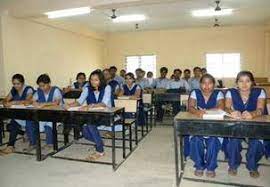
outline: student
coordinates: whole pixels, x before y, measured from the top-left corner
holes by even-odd
[[[194,162],[195,172],[193,173],[197,176],[203,176],[204,169],[206,169],[206,177],[215,177],[215,170],[217,167],[217,157],[218,153],[221,148],[221,144],[218,137],[211,137],[193,136],[190,140],[190,157]],[[215,86],[215,80],[213,76],[209,74],[204,74],[200,80],[200,89],[196,89],[191,92],[188,104],[188,108],[189,112],[198,116],[202,117],[206,110],[224,109],[224,96],[222,92],[217,90],[214,90]],[[206,147],[206,152],[204,151]]]
[[[136,84],[141,85],[139,86],[143,89],[151,87],[150,86],[148,83],[147,79],[145,78],[144,77],[144,72],[141,68],[137,68],[139,69],[136,69],[135,74],[136,72]]]
[[[174,79],[170,81],[167,87],[167,89],[178,89],[183,88],[187,91],[189,91],[190,90],[189,85],[185,80],[181,79],[182,71],[179,69],[175,69],[174,72]]]
[[[86,77],[85,73],[81,72],[77,74],[76,78],[76,82],[74,82],[71,86],[67,86],[69,87],[63,89],[64,92],[66,93],[71,91],[75,89],[80,90],[82,90],[86,85],[87,84]]]
[[[111,87],[111,90],[113,98],[113,99],[117,98],[117,97],[119,94],[121,90],[120,91],[120,86],[118,82],[117,81],[112,79],[109,69],[104,69],[103,72],[104,77],[107,84],[108,85],[112,86]]]
[[[86,85],[87,81],[86,82],[86,77],[85,73],[81,72],[77,74],[76,78],[76,82],[73,83],[72,88],[73,89],[78,89],[82,90],[85,85]]]
[[[227,91],[226,96],[226,101],[225,103],[226,111],[230,113],[233,118],[240,119],[252,119],[257,117],[263,115],[265,111],[266,99],[266,94],[264,90],[260,88],[254,88],[255,82],[253,75],[250,71],[242,71],[237,74],[236,80],[237,88],[232,88]],[[246,166],[250,173],[250,176],[257,179],[260,175],[258,169],[258,163],[264,154],[265,152],[262,140],[254,139],[248,139],[248,149],[246,154],[246,158],[247,162]],[[241,156],[242,144],[241,146],[242,139],[232,138],[228,138],[228,141],[226,145],[226,152],[227,152],[229,168],[228,173],[233,176],[237,175],[237,170],[241,162]],[[269,142],[265,141],[265,145],[269,144]]]
[[[175,79],[175,75],[173,74],[170,76],[170,80],[174,80]]]
[[[92,108],[101,107],[112,107],[111,100],[111,88],[108,84],[107,86],[106,83],[104,76],[102,72],[98,70],[94,70],[91,74],[89,78],[89,86],[83,89],[83,91],[79,99],[74,103],[72,103],[66,106],[66,108],[77,106],[81,106],[80,111],[81,110],[88,110]],[[102,121],[102,120],[96,122],[96,124],[91,124],[93,123],[86,124],[83,128],[83,134],[84,138],[95,143],[96,152],[90,155],[86,158],[87,160],[94,161],[104,156],[105,155],[104,150],[104,145],[101,137],[99,132],[97,128],[97,126],[104,125]],[[82,106],[86,101],[88,106]]]
[[[125,76],[125,84],[122,85],[122,89],[121,90],[120,95],[129,96],[132,98],[142,98],[142,96],[143,92],[141,87],[137,84],[135,82],[135,78],[133,73],[127,73]],[[138,125],[144,125],[145,123],[143,107],[142,99],[139,104],[139,114]]]
[[[189,82],[189,80],[191,77],[191,71],[189,69],[185,69],[184,71],[184,75],[183,80],[187,80],[185,81]]]
[[[160,89],[160,88],[165,89],[166,89],[169,82],[169,79],[167,78],[166,77],[168,73],[168,68],[164,67],[163,66],[160,70],[160,77],[156,79],[155,80],[154,84],[155,88]]]
[[[153,72],[149,71],[148,73],[147,71],[147,77],[148,85],[151,87],[149,88],[153,88],[154,80],[153,76]]]
[[[201,69],[200,67],[196,67],[193,69],[194,77],[189,80],[190,89],[192,90],[195,89],[200,89],[200,80],[202,72],[201,73]]]
[[[120,76],[119,76],[115,73],[117,73],[117,68],[115,66],[111,66],[109,69],[110,73],[111,73],[112,79],[116,80],[121,86],[124,82],[124,78]]]
[[[55,86],[51,86],[51,81],[50,77],[46,74],[41,74],[38,78],[36,82],[38,84],[38,88],[37,91],[34,95],[32,100],[33,104],[36,108],[42,108],[58,106],[63,104],[63,99],[61,90],[57,87]],[[53,148],[53,141],[52,126],[52,122],[46,122],[42,121],[44,122],[39,122],[40,128],[40,132],[41,132],[45,131],[46,137],[46,145],[42,148],[50,150]]]
[[[33,96],[34,90],[31,86],[27,86],[25,83],[25,80],[22,74],[14,74],[12,78],[12,82],[13,86],[11,90],[7,96],[3,101],[3,105],[6,107],[9,107],[13,105],[25,105],[29,104]],[[10,132],[9,139],[7,146],[5,149],[1,150],[0,155],[9,154],[13,153],[14,151],[14,147],[17,137],[18,133],[19,134],[23,135],[25,133],[22,131],[22,127],[24,127],[26,131],[27,136],[29,139],[30,146],[33,146],[35,143],[35,139],[31,134],[29,130],[30,127],[31,129],[31,121],[12,119],[10,122],[9,128]]]
[[[156,79],[155,78],[154,84],[154,88],[161,89],[166,89],[168,85],[170,80],[166,78],[168,72],[168,68],[164,67],[163,66],[160,70],[160,77]],[[162,108],[163,102],[159,102],[158,104],[157,102],[157,116],[156,120],[158,121],[162,121],[163,119],[164,113],[164,109]]]
[[[126,70],[122,69],[121,71],[120,69],[120,76],[123,78],[125,78]]]
[[[207,69],[205,68],[201,68],[201,71],[202,75],[207,74]]]

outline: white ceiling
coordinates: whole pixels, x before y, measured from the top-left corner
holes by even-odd
[[[139,29],[144,30],[178,28],[212,26],[214,22],[214,18],[195,18],[190,15],[192,10],[214,7],[214,0],[143,0],[62,0],[0,0],[0,8],[1,14],[7,14],[13,16],[39,20],[40,19],[44,19],[43,13],[48,11],[86,6],[92,6],[95,10],[89,15],[79,16],[66,18],[62,18],[58,21],[80,24],[92,30],[105,32],[128,31],[135,31],[135,23],[113,23],[109,18],[112,8],[117,8],[117,15],[134,14],[143,14],[147,16],[147,20],[143,22],[139,22]],[[234,25],[259,24],[263,24],[270,21],[270,0],[221,0],[221,8],[233,8],[235,10],[233,15],[219,18],[221,25],[227,26]]]

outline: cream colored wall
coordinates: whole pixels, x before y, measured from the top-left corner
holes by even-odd
[[[130,55],[155,54],[157,55],[157,68],[159,68],[166,65],[171,73],[174,68],[191,68],[195,66],[205,66],[205,53],[224,52],[241,52],[242,69],[252,70],[256,76],[266,76],[268,72],[266,68],[265,49],[265,26],[239,26],[237,27],[205,28],[196,28],[173,30],[168,30],[122,33],[114,33],[109,35],[106,41],[106,48],[105,67],[115,63],[120,68],[124,67],[125,56]],[[228,84],[232,85],[231,80]]]
[[[14,73],[21,73],[25,75],[27,83],[36,86],[35,82],[38,75],[44,73],[48,73],[52,79],[52,83],[61,87],[66,86],[69,82],[70,78],[74,79],[77,72],[83,71],[88,75],[92,70],[103,66],[104,48],[104,41],[105,40],[79,34],[47,25],[41,24],[27,20],[8,17],[2,17],[2,28],[4,71],[4,75],[6,84],[4,88],[7,93],[11,85],[9,81]]]
[[[4,92],[5,82],[4,77],[5,79],[4,75],[4,71],[3,56],[2,40],[2,31],[1,33],[2,29],[1,29],[2,27],[1,20],[0,18],[0,97],[4,96],[5,93]]]

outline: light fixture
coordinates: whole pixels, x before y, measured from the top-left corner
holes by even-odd
[[[44,13],[46,15],[51,19],[56,18],[66,17],[73,16],[81,15],[85,14],[89,14],[91,11],[90,7],[80,7],[80,8],[64,9],[62,10],[52,11]]]
[[[118,16],[117,18],[113,19],[114,24],[115,23],[124,22],[130,22],[139,21],[143,21],[147,18],[143,15],[139,15],[140,14],[136,15],[128,15]]]
[[[196,10],[192,11],[192,15],[195,17],[207,17],[218,16],[222,16],[231,15],[233,13],[233,9],[223,9],[219,11],[215,11],[214,9],[202,9],[200,10]]]

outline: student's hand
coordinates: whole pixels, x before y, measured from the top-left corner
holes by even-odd
[[[8,108],[12,106],[12,103],[10,102],[3,102],[3,106]]]
[[[203,116],[206,112],[206,110],[198,110],[197,115],[202,118]]]
[[[244,111],[242,114],[242,118],[245,119],[253,119],[253,117],[251,113],[247,111]]]
[[[33,103],[33,106],[36,108],[42,108],[43,106],[43,104],[39,103]]]
[[[232,118],[237,119],[241,119],[242,117],[242,116],[241,112],[237,111],[235,111],[231,112],[231,114]]]
[[[72,107],[68,104],[64,104],[63,106],[64,110],[67,110]]]
[[[88,111],[89,107],[89,105],[85,106],[83,106],[79,108],[79,111]]]

